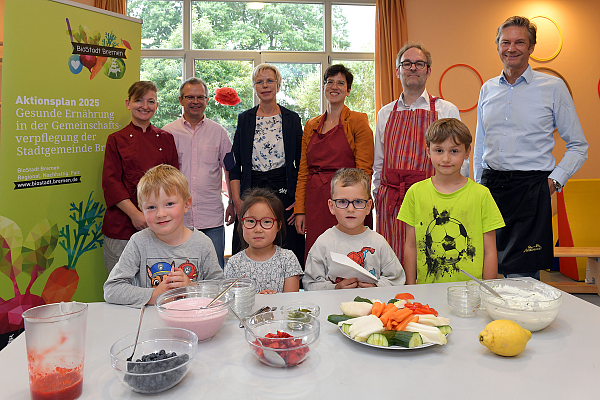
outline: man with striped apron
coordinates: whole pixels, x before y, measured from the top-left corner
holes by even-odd
[[[516,16],[507,19],[498,29],[496,40],[497,50],[503,64],[503,74],[489,80],[482,86],[478,104],[478,117],[474,151],[474,173],[477,181],[488,187],[504,218],[506,226],[496,231],[498,258],[498,272],[508,277],[517,276],[531,276],[539,279],[539,271],[551,267],[553,259],[551,195],[562,188],[567,181],[582,165],[587,158],[588,145],[567,87],[561,79],[531,69],[528,62],[536,42],[536,27],[527,18]],[[552,153],[555,144],[553,133],[555,127],[566,144],[567,150],[559,164],[555,166],[555,160]]]
[[[430,124],[439,118],[459,118],[459,111],[453,104],[428,94],[424,86],[431,72],[431,55],[422,45],[409,42],[405,44],[398,54],[396,60],[396,74],[401,81],[404,90],[400,99],[385,106],[378,113],[375,138],[374,191],[377,217],[376,230],[385,237],[401,262],[403,261],[403,248],[405,240],[405,224],[396,218],[405,193],[412,184],[430,177],[435,172],[427,155],[425,139],[425,133]],[[466,163],[466,174],[468,174],[468,163]]]

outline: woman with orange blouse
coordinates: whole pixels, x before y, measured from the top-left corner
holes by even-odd
[[[374,152],[373,133],[369,125],[367,115],[350,110],[344,103],[351,90],[353,75],[345,66],[338,64],[329,67],[324,73],[323,91],[327,101],[327,110],[323,115],[309,120],[305,125],[302,143],[302,151],[297,184],[294,211],[296,215],[295,225],[298,233],[306,233],[305,258],[315,241],[325,230],[337,224],[335,217],[329,211],[327,201],[330,197],[330,182],[335,172],[341,168],[360,168],[370,176],[373,172]],[[372,224],[372,220],[369,216],[366,222]]]

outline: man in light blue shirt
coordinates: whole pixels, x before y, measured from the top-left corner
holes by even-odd
[[[560,78],[533,71],[528,61],[536,42],[536,26],[526,18],[516,16],[508,19],[498,28],[496,40],[498,52],[503,64],[503,74],[486,82],[481,89],[478,106],[478,117],[474,153],[474,172],[476,180],[489,188],[501,211],[507,226],[497,231],[497,241],[499,273],[506,275],[514,274],[539,277],[539,270],[548,268],[552,265],[553,252],[550,196],[565,185],[568,180],[583,164],[587,157],[588,146],[571,97],[565,84]],[[557,166],[552,153],[554,142],[553,131],[555,127],[566,144],[567,150]]]

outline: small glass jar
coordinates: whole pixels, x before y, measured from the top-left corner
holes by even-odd
[[[244,318],[250,314],[255,303],[256,287],[254,281],[249,278],[241,278],[238,282],[231,287],[229,291],[234,294],[234,299],[231,306],[240,317]],[[235,278],[231,278],[223,281],[222,280],[220,289],[223,290],[235,280]]]
[[[477,309],[480,307],[481,298],[478,292],[471,290],[465,285],[458,286],[450,286],[447,290],[447,300],[450,307],[454,313],[461,317],[474,317]]]
[[[479,290],[480,285],[479,283],[473,280],[469,280],[471,281],[466,281],[466,285],[469,290],[479,293],[480,288]]]
[[[306,302],[295,302],[293,303],[289,303],[282,306],[282,313],[287,316],[293,318],[293,314],[297,312],[307,313],[312,315],[318,318],[320,314],[320,308],[317,304]]]

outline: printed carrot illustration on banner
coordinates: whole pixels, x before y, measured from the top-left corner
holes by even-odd
[[[72,201],[70,210],[72,214],[68,217],[77,224],[72,230],[69,224],[60,229],[60,246],[67,252],[68,258],[67,265],[56,268],[49,276],[41,296],[47,303],[51,303],[63,301],[67,302],[71,300],[78,286],[79,278],[75,267],[81,255],[103,245],[103,236],[101,230],[105,207],[98,202],[94,202],[92,191],[84,208],[82,201],[77,205]]]

